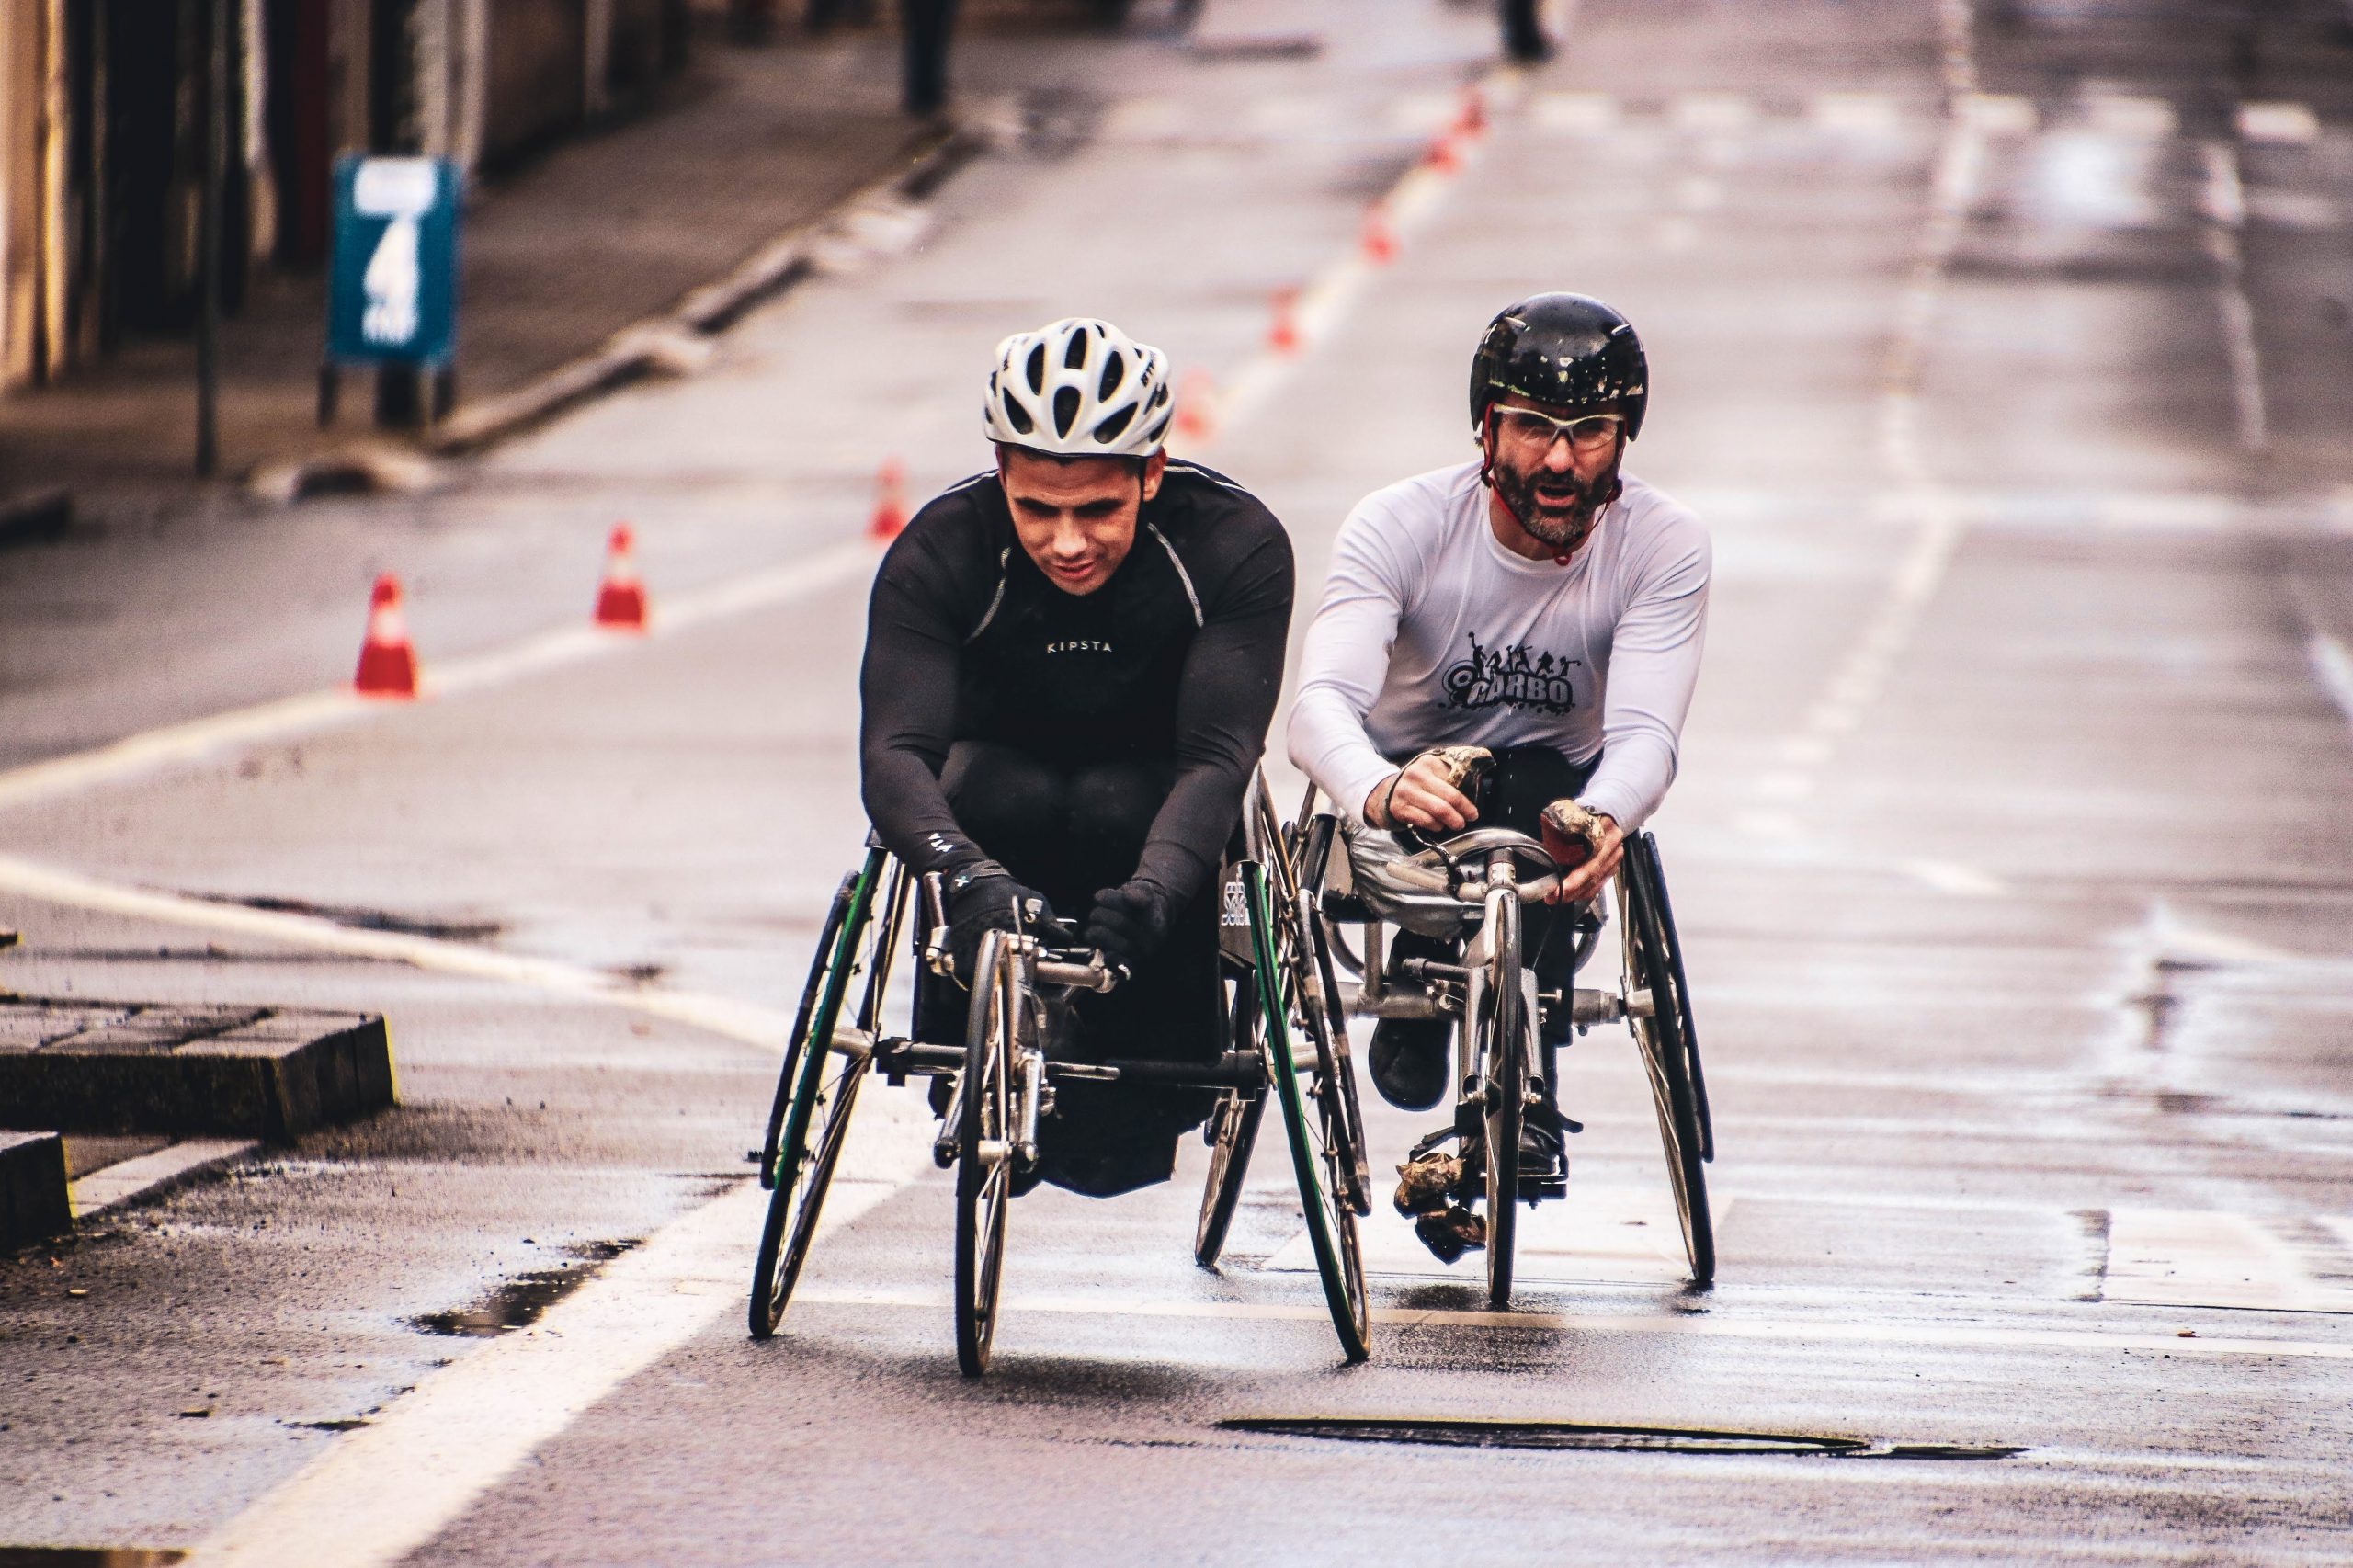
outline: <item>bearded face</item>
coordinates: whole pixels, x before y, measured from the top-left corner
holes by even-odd
[[[1586,478],[1573,472],[1559,474],[1546,470],[1540,460],[1530,470],[1511,465],[1499,454],[1492,468],[1491,483],[1528,533],[1563,555],[1574,551],[1590,533],[1600,509],[1616,494],[1619,459],[1613,455],[1602,471]]]

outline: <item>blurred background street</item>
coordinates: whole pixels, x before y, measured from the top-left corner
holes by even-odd
[[[2332,0],[1589,0],[1547,6],[1550,60],[1507,61],[1495,8],[1465,0],[963,0],[939,112],[910,115],[892,8],[809,31],[800,6],[246,0],[230,33],[269,136],[233,138],[214,478],[195,477],[203,0],[141,6],[0,0],[0,997],[384,1017],[402,1103],[299,1136],[69,1138],[80,1221],[0,1251],[0,1568],[21,1562],[2347,1562],[2353,1549],[2353,17]],[[1169,353],[1190,410],[1179,446],[1265,497],[1298,548],[1302,630],[1341,517],[1370,489],[1471,455],[1461,389],[1477,333],[1504,302],[1563,287],[1623,308],[1650,350],[1653,399],[1627,467],[1698,510],[1717,550],[1708,662],[1659,837],[1686,942],[1714,1107],[1717,1283],[1688,1288],[1641,1064],[1621,1031],[1597,1028],[1570,1053],[1571,1196],[1526,1221],[1518,1311],[1489,1313],[1476,1264],[1439,1267],[1382,1202],[1366,1223],[1373,1358],[1336,1357],[1289,1175],[1267,1142],[1220,1270],[1190,1263],[1204,1150],[1188,1139],[1173,1184],[1099,1203],[1044,1187],[1017,1203],[995,1370],[957,1375],[948,1285],[953,1204],[918,1091],[869,1086],[823,1237],[778,1339],[745,1338],[761,1122],[826,900],[860,846],[854,684],[883,469],[913,505],[988,463],[979,395],[997,340],[1065,313],[1099,313]],[[448,155],[469,172],[454,381],[392,389],[348,369],[335,426],[316,422],[328,155],[341,150]],[[348,694],[373,582],[396,574],[425,685],[413,704]],[[1503,1424],[1444,1447],[1232,1428],[1236,1419],[1380,1416]],[[610,529],[629,522],[653,614],[643,636],[589,627]],[[1764,1434],[1790,1452],[1634,1437],[1574,1452],[1514,1446],[1512,1422]],[[1427,1126],[1366,1094],[1377,1178]],[[74,186],[113,135],[115,199]]]

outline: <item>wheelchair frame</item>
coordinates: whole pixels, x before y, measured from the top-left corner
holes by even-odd
[[[865,858],[837,889],[812,962],[763,1140],[759,1177],[771,1195],[756,1257],[748,1324],[757,1340],[774,1335],[806,1260],[863,1079],[876,1071],[891,1083],[948,1075],[957,1082],[933,1152],[938,1164],[957,1168],[957,1336],[960,1366],[968,1376],[985,1371],[993,1346],[1013,1171],[1036,1163],[1036,1119],[1049,1085],[1061,1079],[1163,1084],[1221,1090],[1208,1130],[1214,1154],[1195,1242],[1198,1260],[1212,1266],[1244,1181],[1268,1086],[1276,1090],[1326,1305],[1347,1359],[1369,1355],[1369,1312],[1354,1221],[1365,1210],[1361,1123],[1354,1113],[1354,1089],[1320,930],[1260,778],[1245,805],[1241,852],[1225,869],[1219,908],[1248,931],[1248,960],[1228,961],[1227,1048],[1214,1062],[1046,1061],[1040,1037],[1040,986],[1108,988],[1111,977],[1098,955],[1046,949],[1029,935],[993,933],[983,942],[962,1045],[886,1037],[881,1028],[886,996],[916,891],[910,873],[870,834]],[[934,937],[943,925],[935,892],[926,914]]]
[[[1524,1182],[1518,1168],[1520,1118],[1538,1097],[1540,1009],[1565,1006],[1579,1034],[1598,1023],[1624,1021],[1633,1035],[1650,1084],[1692,1283],[1702,1288],[1713,1281],[1715,1248],[1703,1166],[1714,1159],[1712,1131],[1683,958],[1654,838],[1645,830],[1627,836],[1621,865],[1612,880],[1623,946],[1624,979],[1619,991],[1572,986],[1569,994],[1540,994],[1520,961],[1517,858],[1543,855],[1539,841],[1507,830],[1476,829],[1447,843],[1480,869],[1463,884],[1479,889],[1477,904],[1463,903],[1466,951],[1461,966],[1422,964],[1428,984],[1385,975],[1384,923],[1332,889],[1331,858],[1339,835],[1336,814],[1317,809],[1318,791],[1311,785],[1301,810],[1302,872],[1313,892],[1325,948],[1353,979],[1338,985],[1340,1006],[1348,1017],[1455,1019],[1455,1126],[1467,1160],[1479,1150],[1486,1207],[1489,1305],[1499,1311],[1510,1305],[1517,1204],[1565,1196],[1565,1182]],[[1574,966],[1582,967],[1599,937],[1597,924],[1581,933]],[[1341,927],[1360,926],[1358,945],[1351,946]],[[1497,1035],[1514,1043],[1499,1051],[1485,1041]]]

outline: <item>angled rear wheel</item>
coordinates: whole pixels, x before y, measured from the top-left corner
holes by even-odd
[[[1621,916],[1628,981],[1635,1003],[1628,1017],[1652,1087],[1666,1165],[1694,1284],[1711,1284],[1715,1267],[1715,1245],[1703,1165],[1711,1150],[1695,1073],[1697,1060],[1688,1025],[1689,1007],[1665,913],[1663,881],[1651,835],[1643,833],[1629,844],[1620,876]]]

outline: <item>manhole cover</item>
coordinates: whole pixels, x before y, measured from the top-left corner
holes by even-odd
[[[1222,1429],[1347,1441],[1498,1449],[1705,1454],[1788,1454],[1857,1458],[1999,1459],[2025,1451],[2017,1447],[1971,1447],[1939,1444],[1882,1444],[1850,1437],[1681,1427],[1612,1426],[1572,1422],[1461,1418],[1236,1417],[1219,1421]]]

